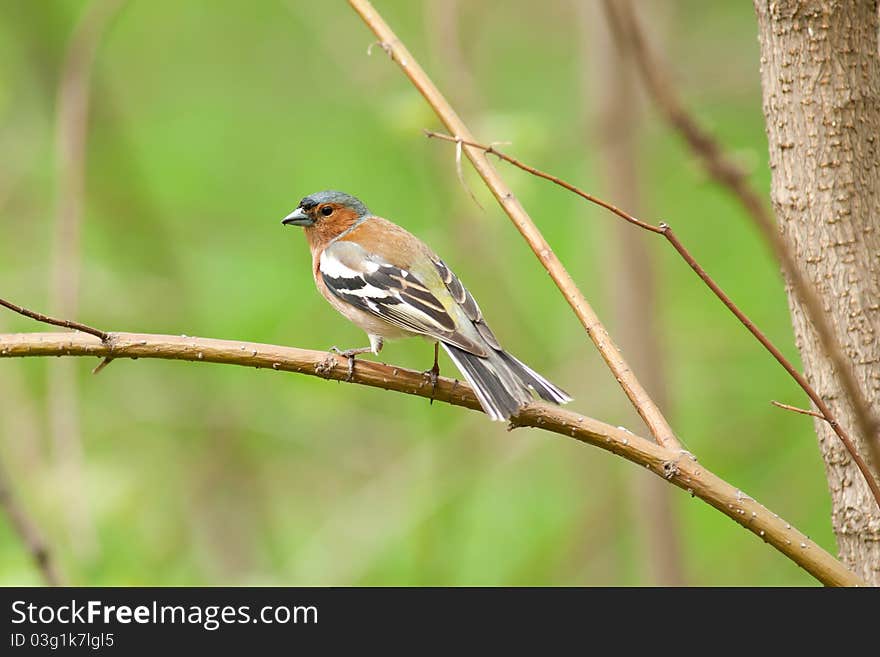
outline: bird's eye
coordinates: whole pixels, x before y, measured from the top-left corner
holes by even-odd
[[[333,212],[333,208],[330,206],[323,206],[320,211],[322,215],[327,216],[331,215]]]

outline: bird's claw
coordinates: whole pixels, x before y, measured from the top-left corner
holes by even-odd
[[[355,349],[341,350],[336,346],[332,346],[329,351],[334,354],[342,356],[348,360],[348,366],[347,375],[345,379],[346,382],[351,382],[354,376],[355,358],[356,354],[361,353],[359,350]]]
[[[432,405],[434,401],[440,373],[439,365],[437,363],[430,369],[421,373],[428,377],[432,387],[429,403]]]

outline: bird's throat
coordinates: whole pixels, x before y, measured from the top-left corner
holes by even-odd
[[[305,227],[304,230],[310,248],[313,252],[322,250],[332,241],[353,227],[361,218],[353,212],[342,213],[341,211],[338,215],[328,219],[318,221],[312,225]]]

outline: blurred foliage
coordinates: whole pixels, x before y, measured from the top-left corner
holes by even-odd
[[[211,365],[159,361],[115,362],[97,377],[89,375],[94,362],[76,361],[86,509],[70,509],[69,483],[48,438],[46,379],[55,359],[0,360],[0,454],[25,505],[47,534],[71,583],[94,585],[299,584],[648,584],[642,535],[633,525],[633,478],[649,475],[602,451],[533,430],[508,431],[481,415],[387,392],[300,376]],[[453,146],[423,138],[421,128],[440,128],[431,111],[378,47],[367,57],[371,35],[344,3],[130,0],[112,23],[97,53],[92,89],[79,320],[107,329],[200,335],[307,347],[360,346],[365,337],[331,310],[313,288],[305,240],[278,222],[307,193],[331,187],[348,191],[433,244],[474,292],[499,336],[510,350],[572,392],[582,412],[645,432],[570,311],[518,234],[469,170],[466,177],[485,209],[478,209],[456,179]],[[672,424],[701,462],[835,552],[825,478],[810,420],[770,407],[770,398],[804,404],[797,388],[661,240],[646,236],[655,255]],[[438,1],[375,0],[378,7],[482,139],[514,142],[506,148],[518,157],[600,193],[595,101],[601,97],[579,13],[568,0],[460,3],[458,47],[435,28]],[[47,311],[50,240],[57,203],[55,104],[66,44],[87,2],[3,0],[0,34],[0,295]],[[786,301],[778,270],[737,205],[708,181],[680,142],[647,106],[638,129],[645,220],[667,220],[727,291],[796,360]],[[751,169],[756,186],[769,188],[754,21],[749,3],[638,2],[689,106]],[[807,573],[706,505],[675,489],[674,500],[688,583],[700,585],[813,585]],[[503,173],[603,319],[612,316],[609,215],[550,185],[502,165]],[[0,521],[0,584],[36,584],[41,580],[7,523]],[[430,366],[431,348],[420,340],[389,344],[381,358],[416,369]],[[4,311],[0,331],[38,331],[46,328]],[[448,65],[455,46],[468,71]],[[87,519],[71,529],[70,515]]]

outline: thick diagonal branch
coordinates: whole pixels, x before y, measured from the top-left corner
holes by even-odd
[[[659,444],[672,448],[681,448],[680,444],[662,413],[634,374],[598,317],[524,208],[501,178],[482,150],[466,145],[464,151],[478,173],[552,278],[577,316],[611,371]],[[351,5],[377,37],[383,48],[400,67],[452,134],[466,142],[474,140],[472,133],[404,45],[380,15],[367,0],[349,0]]]

